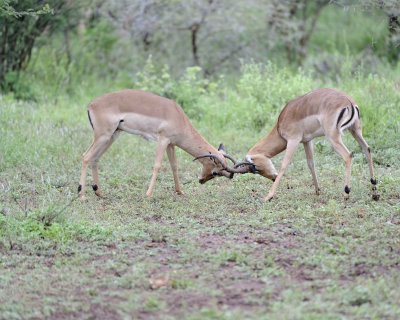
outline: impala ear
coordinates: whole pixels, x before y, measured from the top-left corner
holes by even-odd
[[[224,143],[221,143],[218,148],[218,151],[222,151],[225,152],[225,148],[223,144]]]

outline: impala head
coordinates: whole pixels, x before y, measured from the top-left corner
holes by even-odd
[[[199,177],[199,183],[203,184],[212,179],[218,176],[224,176],[230,179],[233,178],[234,173],[229,171],[226,159],[230,159],[235,165],[236,161],[233,158],[225,153],[225,149],[222,143],[220,145],[217,152],[213,154],[214,153],[205,154],[197,157],[193,160],[198,160],[202,159],[201,161],[203,166],[202,171]]]
[[[273,181],[275,181],[276,177],[277,177],[278,173],[273,164],[270,158],[267,157],[263,155],[261,156],[246,156],[246,160],[253,163],[256,169],[259,174]]]

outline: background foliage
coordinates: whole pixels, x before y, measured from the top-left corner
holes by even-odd
[[[25,82],[31,83],[31,79],[21,79],[20,71],[28,69],[28,74],[51,83],[44,84],[57,92],[59,87],[69,85],[73,88],[88,80],[90,76],[105,83],[110,81],[129,86],[150,56],[155,68],[167,68],[174,79],[184,74],[187,67],[196,66],[201,68],[201,76],[218,78],[221,73],[230,77],[238,74],[241,64],[249,61],[265,64],[271,61],[279,66],[288,65],[292,68],[300,66],[322,78],[338,76],[340,64],[351,56],[354,70],[360,66],[368,72],[380,73],[397,66],[400,50],[399,2],[394,0],[338,1],[320,0],[316,1],[296,0],[274,1],[254,0],[243,2],[224,0],[202,0],[180,1],[146,0],[127,1],[97,0],[74,1],[56,0],[46,2],[35,0],[1,0],[0,51],[1,62],[0,83],[3,92],[11,91],[26,98],[30,95],[37,96]]]

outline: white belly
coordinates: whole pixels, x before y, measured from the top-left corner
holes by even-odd
[[[123,118],[123,122],[120,123],[118,129],[128,132],[128,133],[141,136],[147,140],[151,140],[155,141],[159,138],[160,131],[163,125],[163,120],[161,119],[146,116],[137,114],[126,114]]]
[[[317,115],[316,115],[305,118],[302,122],[303,130],[303,134],[302,141],[305,142],[309,141],[317,137],[319,137],[325,135],[324,129],[321,125],[320,120]]]

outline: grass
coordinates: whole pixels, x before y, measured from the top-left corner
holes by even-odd
[[[323,139],[318,140],[316,148],[316,164],[322,190],[320,197],[314,194],[303,151],[299,150],[273,201],[265,204],[261,202],[271,184],[261,176],[250,175],[235,176],[233,180],[220,178],[201,186],[196,178],[201,166],[180,150],[178,156],[185,196],[175,195],[172,175],[165,158],[153,199],[146,199],[145,194],[150,178],[156,145],[133,136],[122,135],[100,161],[100,178],[106,198],[100,199],[88,190],[87,201],[76,200],[81,157],[91,140],[91,130],[86,117],[85,105],[91,99],[60,97],[56,101],[20,102],[5,96],[1,98],[0,127],[0,319],[69,318],[137,319],[150,318],[177,319],[281,319],[400,318],[400,237],[400,178],[398,132],[398,96],[391,82],[378,78],[365,79],[357,78],[340,83],[360,102],[367,140],[373,149],[381,199],[378,203],[371,200],[367,166],[359,148],[349,136],[345,135],[346,144],[354,153],[351,198],[345,203],[342,198],[343,162]],[[296,77],[274,73],[268,83],[274,88],[265,93],[261,84],[268,75],[263,74],[259,80],[245,73],[236,88],[222,87],[200,95],[192,103],[204,113],[195,122],[200,132],[215,146],[223,140],[232,156],[239,158],[272,126],[281,104],[306,87],[316,85],[307,75]],[[245,106],[269,113],[266,120],[243,126],[230,119]],[[250,122],[261,116],[245,109],[245,119]],[[281,156],[273,160],[279,167]],[[247,85],[254,80],[254,88]],[[374,110],[379,105],[379,116]]]
[[[387,32],[387,23],[386,18],[383,12],[371,10],[372,11],[364,11],[359,8],[350,6],[341,8],[337,6],[330,6],[323,10],[310,44],[310,49],[316,53],[322,48],[327,52],[350,52],[357,55],[368,47],[378,54],[384,55],[383,48],[385,49],[384,42]]]

